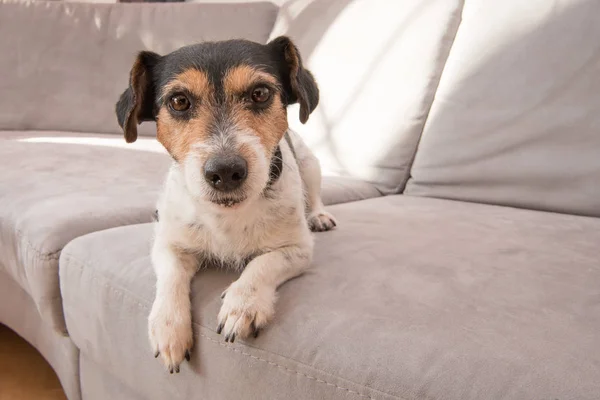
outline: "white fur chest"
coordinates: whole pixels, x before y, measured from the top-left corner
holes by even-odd
[[[265,194],[232,208],[223,207],[194,199],[186,189],[182,176],[175,166],[170,172],[165,190],[158,204],[160,221],[157,225],[157,235],[168,235],[171,241],[183,249],[220,262],[235,268],[243,265],[245,261],[258,255],[290,244],[311,239],[305,237],[309,232],[306,224],[303,195],[299,174],[295,164],[286,163],[284,170],[279,179]]]

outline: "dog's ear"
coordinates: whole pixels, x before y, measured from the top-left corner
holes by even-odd
[[[130,72],[129,86],[121,95],[116,105],[116,113],[118,122],[123,131],[127,143],[135,142],[137,138],[137,125],[144,121],[155,120],[154,103],[155,92],[154,94],[153,76],[154,68],[160,58],[158,54],[147,51],[142,51],[138,55]]]
[[[307,122],[309,116],[314,110],[318,104],[319,100],[319,90],[316,82],[312,74],[308,69],[304,68],[300,54],[294,43],[287,36],[280,36],[269,42],[268,45],[275,54],[279,61],[279,68],[283,81],[284,90],[287,98],[287,104],[300,103],[300,120],[303,124]]]

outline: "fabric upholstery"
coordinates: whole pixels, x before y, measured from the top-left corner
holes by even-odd
[[[151,221],[157,200],[171,160],[158,142],[154,139],[144,138],[133,144],[126,144],[123,138],[110,135],[72,134],[54,132],[0,132],[0,138],[9,139],[0,141],[0,157],[4,164],[0,174],[0,261],[4,261],[9,273],[34,299],[43,317],[58,330],[65,331],[58,280],[58,257],[63,246],[71,240],[83,234],[112,227]],[[322,196],[327,205],[380,196],[379,192],[370,184],[351,179],[323,178]]]
[[[99,365],[89,358],[82,354],[80,361],[80,372],[82,397],[87,400],[104,400],[108,399],[119,400],[147,400],[141,396],[136,392],[136,388],[131,388],[123,384],[117,371],[108,371],[103,366]],[[200,397],[199,394],[196,394],[194,397]]]
[[[59,130],[79,132],[121,133],[114,111],[119,96],[128,87],[129,73],[138,51],[150,50],[163,54],[185,45],[201,41],[236,38],[243,38],[262,42],[266,41],[277,14],[277,7],[269,2],[239,3],[222,3],[212,2],[157,4],[88,3],[55,1],[28,2],[11,0],[0,0],[0,37],[11,38],[0,43],[0,94],[0,129],[41,130]],[[142,124],[140,133],[153,134],[153,124]]]
[[[316,152],[328,174],[348,176],[374,183],[385,193],[401,193],[408,176],[409,168],[448,53],[460,20],[462,0],[404,1],[374,0],[310,0],[284,2],[270,38],[283,34],[289,35],[299,48],[305,64],[315,76],[320,89],[320,102],[305,126],[299,122],[297,106],[289,111],[290,125],[305,137],[310,145]]]
[[[465,6],[463,19],[441,80],[416,157],[406,194],[456,199],[600,217],[600,95],[600,22],[600,2],[591,0],[508,0],[502,1],[468,0]]]
[[[149,139],[141,140],[136,146],[121,148],[105,145],[118,139],[109,135],[92,137],[81,136],[70,137],[58,134],[54,136],[0,141],[0,159],[4,160],[0,174],[0,260],[11,277],[21,285],[32,297],[44,320],[59,331],[65,331],[58,280],[58,256],[63,246],[75,237],[94,231],[117,226],[151,221],[157,198],[171,159],[164,153],[140,150]],[[51,142],[60,139],[67,141],[60,143]],[[98,145],[92,140],[101,141],[102,145]]]
[[[381,193],[372,184],[356,179],[343,177],[323,176],[322,181],[321,195],[323,203],[326,205],[331,205],[363,200],[381,196]]]
[[[27,292],[5,272],[5,268],[0,261],[0,323],[9,327],[36,348],[54,369],[69,400],[80,400],[79,351],[70,339],[57,333],[42,320],[34,302]],[[0,395],[3,393],[0,387]]]
[[[152,230],[150,223],[92,233],[72,241],[61,254],[60,280],[69,332],[85,358],[113,377],[89,378],[126,385],[138,398],[153,399],[202,397],[213,399],[357,399],[448,400],[597,399],[600,392],[600,299],[598,251],[600,224],[598,219],[407,196],[389,196],[329,207],[339,220],[338,230],[316,235],[315,266],[310,272],[281,286],[275,321],[255,339],[227,344],[215,331],[220,293],[237,275],[213,269],[202,270],[192,283],[195,342],[191,363],[184,364],[180,375],[170,376],[150,352],[147,336],[147,317],[153,300],[155,280],[149,258]]]

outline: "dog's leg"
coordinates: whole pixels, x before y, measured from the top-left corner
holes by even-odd
[[[273,316],[277,287],[286,281],[301,274],[309,267],[312,256],[312,244],[305,246],[293,246],[281,248],[257,257],[248,264],[240,278],[231,284],[222,294],[223,303],[218,316],[217,334],[223,332],[226,341],[233,341],[237,338],[244,338],[252,335],[256,338],[259,330],[265,326]]]
[[[179,366],[185,357],[189,361],[193,339],[190,296],[190,283],[197,269],[197,262],[194,256],[180,251],[166,241],[157,236],[152,251],[152,261],[157,280],[156,285],[156,295],[148,321],[149,336],[152,349],[156,357],[160,356],[164,364],[171,373],[179,371]]]
[[[307,219],[309,227],[313,231],[325,231],[333,229],[337,224],[335,219],[331,214],[326,211],[320,195],[322,178],[320,165],[319,161],[301,139],[297,137],[293,138],[296,151],[296,155],[300,173],[303,182],[305,193],[305,198],[307,209]]]

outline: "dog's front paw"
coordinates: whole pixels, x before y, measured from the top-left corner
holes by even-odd
[[[179,373],[180,369],[180,365],[184,359],[190,360],[190,353],[193,343],[193,333],[190,313],[183,312],[175,307],[170,307],[166,304],[155,301],[150,314],[148,327],[150,343],[156,357],[160,356],[162,361],[171,374],[174,372]]]
[[[328,231],[332,229],[338,225],[335,219],[331,214],[324,210],[318,210],[310,213],[307,219],[309,227],[311,231],[316,232]]]
[[[259,330],[267,324],[274,314],[274,306],[276,299],[276,295],[275,290],[268,288],[242,284],[235,282],[222,294],[223,303],[218,316],[218,322],[217,333],[223,333],[225,336],[225,341],[233,343],[236,338],[245,338],[251,335],[257,338]]]

